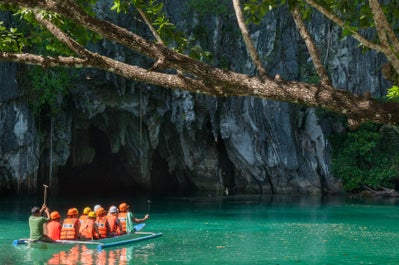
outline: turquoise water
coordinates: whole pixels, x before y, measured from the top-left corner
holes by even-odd
[[[336,198],[302,197],[258,197],[254,197],[190,198],[165,198],[152,200],[150,213],[151,217],[143,231],[163,232],[163,237],[131,245],[112,248],[101,251],[80,246],[42,249],[20,246],[15,247],[11,244],[14,239],[27,237],[29,232],[27,224],[30,209],[35,200],[0,200],[0,264],[153,264],[399,264],[399,212],[396,200],[364,201]],[[66,200],[47,204],[62,212],[69,207],[85,207],[75,202]],[[138,216],[140,217],[146,212],[146,199],[134,198],[127,203],[134,204]]]

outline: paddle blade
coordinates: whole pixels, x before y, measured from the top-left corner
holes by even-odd
[[[140,231],[143,227],[144,229],[145,223],[140,223],[142,224],[135,225],[134,228],[134,232]]]

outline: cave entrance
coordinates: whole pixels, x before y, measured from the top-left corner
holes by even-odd
[[[137,185],[133,182],[133,178],[126,167],[126,153],[121,149],[118,153],[112,154],[109,140],[106,133],[91,125],[88,130],[75,130],[71,154],[65,166],[59,168],[58,175],[58,179],[59,195],[64,196],[80,194],[79,196],[89,195],[87,196],[112,195],[116,194],[137,192]],[[85,160],[91,160],[91,163],[81,163]],[[84,158],[92,156],[90,159]]]

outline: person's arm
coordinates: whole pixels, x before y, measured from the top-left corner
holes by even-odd
[[[145,218],[140,218],[142,219],[134,217],[133,219],[135,223],[141,223],[149,219],[149,214],[147,214],[143,217]]]
[[[45,214],[46,212],[47,219],[50,219],[50,211],[48,207],[44,204],[43,204],[40,210],[39,211],[41,216],[44,210]]]

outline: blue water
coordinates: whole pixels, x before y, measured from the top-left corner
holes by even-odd
[[[73,246],[43,249],[11,245],[14,239],[27,237],[29,233],[27,222],[30,208],[38,201],[9,199],[0,201],[0,264],[162,264],[399,264],[399,212],[397,206],[399,201],[393,200],[365,201],[341,198],[299,197],[276,196],[270,197],[246,196],[248,197],[202,197],[153,199],[151,203],[150,217],[143,231],[164,232],[162,237],[132,245],[116,247],[100,251],[82,246]],[[47,204],[54,209],[65,212],[68,207],[85,207],[84,203],[70,200],[59,200]],[[138,217],[144,215],[147,207],[145,198],[133,198],[125,200],[133,206]],[[104,205],[118,204],[119,202],[103,200]]]

